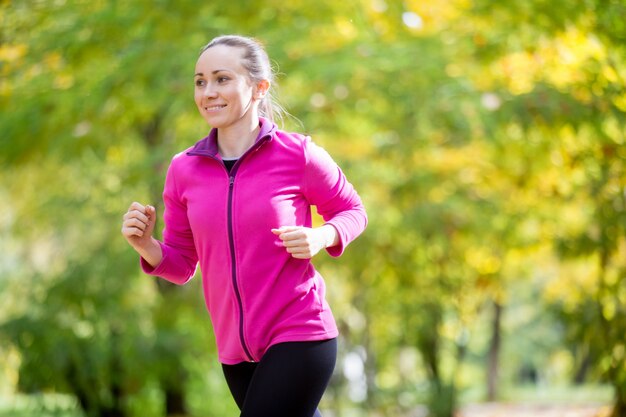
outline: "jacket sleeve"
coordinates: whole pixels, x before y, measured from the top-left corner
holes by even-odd
[[[307,199],[311,204],[316,206],[318,212],[327,224],[332,225],[337,230],[339,237],[339,243],[332,247],[327,248],[327,252],[332,256],[337,257],[343,253],[348,244],[361,234],[366,227],[368,219],[362,201],[352,185],[347,179],[339,167],[325,150],[312,142],[309,137],[305,140],[305,155],[304,192]]]
[[[164,228],[163,233],[163,241],[158,241],[162,249],[163,257],[160,264],[153,268],[142,258],[141,265],[144,272],[150,275],[158,276],[178,285],[184,284],[190,280],[195,273],[198,261],[192,231],[188,220],[186,206],[180,197],[176,186],[175,173],[175,165],[176,159],[174,159],[168,170],[166,177],[163,198],[165,208],[163,215]]]

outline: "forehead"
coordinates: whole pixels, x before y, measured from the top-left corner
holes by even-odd
[[[244,52],[243,48],[224,45],[216,45],[203,52],[198,59],[196,65],[196,73],[203,73],[206,75],[218,70],[226,70],[238,73],[245,74],[246,72],[242,64]]]

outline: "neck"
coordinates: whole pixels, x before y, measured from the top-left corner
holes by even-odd
[[[221,156],[227,158],[237,158],[244,154],[254,143],[260,130],[258,117],[254,117],[247,123],[243,123],[227,128],[219,128],[217,137],[218,139],[218,148]]]

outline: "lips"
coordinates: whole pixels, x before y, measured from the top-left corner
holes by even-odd
[[[209,112],[221,110],[223,108],[227,106],[225,105],[213,105],[211,106],[205,106],[203,107],[205,111]]]

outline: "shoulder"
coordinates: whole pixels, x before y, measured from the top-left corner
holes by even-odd
[[[276,130],[273,134],[273,140],[281,143],[288,146],[303,147],[307,143],[311,141],[311,137],[305,134],[296,132],[291,132],[280,130]]]
[[[273,138],[285,146],[290,147],[302,157],[305,164],[309,165],[311,164],[318,165],[332,166],[336,164],[328,152],[321,146],[314,141],[310,135],[296,132],[288,132],[277,130]]]
[[[311,141],[311,137],[307,134],[285,130],[279,127],[274,123],[265,119],[261,118],[261,135],[271,135],[271,141],[276,146],[289,149],[298,149],[302,150]]]
[[[193,151],[196,146],[195,145],[190,147],[189,147],[173,155],[171,159],[172,162],[180,160],[180,161],[184,161],[185,159],[189,158],[189,152]]]
[[[304,164],[307,159],[307,144],[311,142],[311,138],[307,135],[300,133],[277,130],[273,132],[269,147],[274,155],[282,155],[281,160],[288,161],[292,164]]]
[[[170,161],[170,165],[179,165],[184,164],[188,162],[190,157],[189,157],[188,153],[193,150],[194,147],[192,146],[175,154],[172,156]]]
[[[192,169],[193,162],[194,158],[189,155],[188,153],[193,150],[193,146],[177,153],[172,156],[167,169],[167,176],[180,175],[184,175],[184,173]]]

